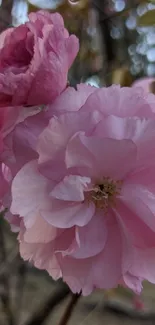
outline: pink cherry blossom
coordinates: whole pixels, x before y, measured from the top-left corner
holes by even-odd
[[[155,99],[154,95],[143,93],[141,89],[135,88],[121,88],[117,86],[99,89],[88,87],[82,84],[76,91],[70,88],[65,91],[50,108],[57,110],[57,115],[52,117],[49,123],[40,134],[36,148],[36,157],[31,158],[21,168],[13,180],[11,212],[15,215],[19,215],[20,225],[19,239],[21,256],[26,260],[32,261],[36,267],[47,270],[54,279],[61,277],[70,287],[73,292],[81,292],[86,296],[96,288],[112,288],[121,283],[140,293],[143,279],[155,283],[155,175],[154,171],[155,159]],[[68,107],[68,112],[63,111],[63,107]]]
[[[47,104],[50,103],[66,88],[68,71],[78,51],[78,39],[73,35],[69,36],[67,31],[64,27],[63,19],[58,13],[52,14],[45,11],[39,11],[39,12],[29,14],[29,21],[19,27],[10,29],[0,35],[0,106],[35,105]]]

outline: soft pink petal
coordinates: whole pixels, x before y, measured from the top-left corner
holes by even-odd
[[[155,267],[155,261],[154,257],[155,253],[155,248],[151,248],[153,249],[148,249],[142,250],[138,249],[135,251],[134,262],[132,266],[129,271],[133,275],[138,277],[149,281],[153,283],[155,283],[155,271],[154,273]]]
[[[51,203],[52,209],[48,211],[46,208],[41,210],[41,215],[52,225],[56,227],[63,228],[69,228],[75,226],[73,225],[83,226],[87,224],[91,219],[93,216],[95,211],[95,207],[93,203],[92,202],[88,203],[87,202],[81,203],[68,203],[58,200],[51,199]]]
[[[76,235],[77,241],[79,246],[76,251],[71,254],[74,257],[79,259],[82,258],[82,259],[94,256],[101,252],[104,248],[107,238],[107,228],[105,219],[104,215],[102,211],[98,212],[94,216],[86,226],[82,227],[76,227]]]
[[[70,288],[71,289],[73,293],[79,293],[82,291],[83,296],[84,295],[88,295],[92,292],[94,288],[92,274],[92,263],[96,262],[95,261],[95,258],[91,259],[86,259],[81,260],[73,258],[66,256],[62,258],[60,254],[57,256],[62,272],[62,276],[64,280]]]
[[[12,170],[13,167],[13,162],[14,160],[14,170],[18,171],[22,166],[31,160],[37,159],[38,155],[38,154],[36,150],[37,140],[38,142],[38,137],[43,129],[45,128],[48,123],[48,114],[45,110],[41,112],[40,112],[34,116],[29,117],[24,120],[23,122],[18,124],[13,131],[9,134],[5,140],[5,143],[7,147],[7,150],[9,150],[8,154],[5,153],[5,160],[9,165]],[[10,156],[15,158],[10,162],[8,158],[10,157]]]
[[[40,269],[46,269],[53,278],[53,279],[58,280],[62,275],[59,264],[58,263],[55,255],[53,254],[52,249],[53,248],[51,244],[43,244],[29,244],[22,241],[20,243],[20,253],[23,259],[26,260],[33,261],[35,267],[36,267]]]
[[[57,232],[57,236],[55,239],[48,243],[34,244],[36,243],[27,243],[23,241],[23,236],[21,233],[20,238],[20,251],[21,255],[25,260],[29,260],[33,262],[36,267],[44,270],[46,269],[52,277],[56,280],[61,276],[62,276],[62,274],[55,252],[61,252],[59,251],[65,252],[71,245],[72,244],[75,232],[74,233],[74,228],[72,228],[66,231],[59,231]]]
[[[93,93],[96,89],[97,88],[84,84],[79,84],[78,86],[77,84],[77,89],[75,89],[72,87],[67,87],[65,91],[59,96],[56,99],[53,104],[47,106],[54,113],[56,113],[56,115],[61,114],[65,112],[71,111],[71,112],[80,110],[80,109],[84,104],[91,93]]]
[[[53,197],[60,200],[67,201],[80,202],[84,201],[84,190],[86,190],[88,185],[92,181],[87,177],[83,177],[74,175],[70,175],[68,176],[67,176],[59,183],[54,187],[50,194]]]
[[[121,117],[141,116],[142,117],[153,117],[152,111],[152,107],[150,105],[153,101],[150,96],[151,95],[147,96],[142,89],[137,89],[125,87],[120,89],[120,86],[113,85],[109,87],[104,87],[96,90],[88,99],[84,106],[84,110],[93,111],[95,106],[95,109],[101,112],[105,116],[111,115],[115,115]]]
[[[155,130],[154,132],[155,126],[155,121],[150,119],[140,119],[137,117],[124,117],[124,118],[112,115],[109,115],[109,116],[101,120],[97,125],[95,130],[93,134],[97,136],[109,138],[118,139],[116,140],[130,139],[138,145],[138,150],[140,145],[141,147],[143,143],[143,142],[150,141],[147,139],[152,139],[150,138],[154,136]]]
[[[123,280],[126,287],[131,289],[132,290],[136,292],[134,293],[140,294],[143,288],[142,283],[142,281],[143,279],[139,277],[137,277],[133,275],[128,272],[123,276]]]
[[[30,243],[47,243],[55,239],[57,234],[57,229],[50,225],[38,214],[36,217],[36,220],[32,227],[27,229],[25,232],[24,237],[25,242]]]
[[[151,165],[152,166],[148,165],[143,168],[136,169],[130,176],[131,177],[128,177],[127,181],[129,184],[133,184],[137,185],[137,184],[141,185],[146,188],[149,189],[150,192],[154,192],[155,190],[155,178],[154,165],[151,164]]]
[[[147,210],[145,209],[143,214],[139,213],[136,213],[131,205],[131,208],[128,202],[127,205],[124,200],[118,200],[117,203],[115,211],[116,215],[125,235],[128,239],[130,243],[130,251],[132,250],[132,246],[143,248],[151,247],[155,246],[155,235],[154,230],[149,228],[148,222],[145,222],[145,218],[144,220],[142,217],[144,213],[144,216]],[[149,220],[149,217],[153,218],[153,216],[150,211],[150,216],[147,212],[147,217]],[[141,208],[142,210],[143,208],[143,203]]]
[[[98,137],[87,137],[81,133],[71,139],[68,145],[66,155],[66,161],[67,167],[81,167],[85,168],[86,177],[91,175],[87,173],[87,169],[92,175],[97,174],[99,178],[105,176],[120,180],[129,173],[132,169],[136,159],[136,146],[132,141],[128,140],[123,140],[107,139],[109,138],[102,139]]]
[[[96,257],[95,262],[94,264],[93,262],[93,271],[94,275],[95,287],[109,289],[117,286],[122,274],[122,239],[119,227],[115,221],[115,220],[111,219],[111,221],[108,227],[108,234],[106,244],[104,250]]]
[[[40,61],[39,69],[38,69],[32,82],[28,100],[28,104],[35,104],[36,102],[35,96],[39,104],[48,104],[52,103],[55,98],[64,90],[66,86],[68,70],[76,56],[79,48],[78,40],[75,36],[71,36],[64,40],[64,34],[61,26],[57,24],[55,27],[53,24],[52,28],[47,25],[47,28],[43,30],[43,39],[38,41],[41,43],[38,45],[44,48]],[[69,49],[72,45],[72,51]],[[41,81],[44,80],[44,82]]]
[[[56,158],[56,155],[64,149],[64,151],[69,140],[77,131],[81,130],[85,130],[91,132],[93,131],[94,127],[100,119],[100,115],[96,112],[92,113],[93,114],[88,113],[78,112],[72,112],[70,113],[62,114],[59,118],[55,117],[52,118],[48,126],[42,133],[40,136],[38,146],[39,159],[39,163],[43,163],[46,161]],[[63,158],[64,160],[64,155]]]
[[[115,222],[109,229],[109,235],[106,242],[105,248],[103,252],[91,258],[83,259],[78,259],[67,257],[67,256],[62,259],[60,255],[58,258],[62,271],[63,278],[65,282],[69,285],[71,289],[74,293],[82,291],[82,295],[87,295],[91,293],[94,288],[105,288],[107,289],[112,288],[117,285],[121,277],[121,242],[120,233]]]
[[[24,222],[26,222],[28,228],[32,226],[36,219],[36,215],[39,210],[44,207],[48,208],[49,204],[47,193],[47,180],[38,172],[37,167],[37,161],[33,161],[28,163],[20,170],[16,176],[13,181],[12,188],[12,199],[11,212],[14,214],[18,214],[22,217],[25,217]]]
[[[155,195],[148,190],[147,188],[133,184],[127,184],[127,185],[123,187],[120,200],[128,207],[129,211],[131,210],[134,214],[138,216],[137,223],[139,219],[140,218],[145,225],[146,223],[146,234],[147,232],[147,227],[149,227],[154,233],[155,229],[155,216],[154,218],[155,210]],[[148,240],[151,239],[148,233]],[[136,221],[135,223],[135,228],[136,226]],[[139,226],[140,228],[140,223]]]

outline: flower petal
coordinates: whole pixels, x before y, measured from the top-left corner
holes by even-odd
[[[155,283],[155,258],[154,260],[155,252],[155,248],[151,248],[153,249],[147,249],[143,250],[137,249],[135,252],[134,258],[134,262],[132,266],[129,270],[130,273],[140,278],[144,279],[153,283]]]
[[[57,229],[50,225],[38,214],[36,217],[36,220],[34,224],[31,228],[29,228],[25,231],[24,238],[25,242],[30,243],[47,243],[55,239],[57,234]]]
[[[128,272],[123,276],[124,283],[126,286],[134,291],[135,291],[136,294],[140,294],[143,288],[142,283],[142,281],[143,279],[139,277],[137,277]]]
[[[69,228],[74,226],[75,225],[83,227],[85,225],[90,221],[93,216],[95,211],[95,207],[93,203],[69,203],[58,200],[51,200],[52,207],[49,212],[46,208],[41,210],[41,214],[46,221],[50,224],[56,227],[63,228]]]
[[[94,136],[87,137],[81,132],[80,132],[72,138],[69,143],[67,147],[66,154],[66,163],[68,168],[73,167],[82,167],[85,173],[85,176],[93,176],[97,175],[101,180],[101,177],[105,176],[120,180],[128,174],[131,171],[136,160],[136,145],[130,140],[118,140],[105,138],[93,137]]]
[[[92,132],[92,131],[100,119],[99,114],[95,112],[91,114],[86,112],[87,113],[79,112],[71,112],[69,113],[63,114],[58,117],[53,117],[50,121],[48,127],[44,130],[40,136],[38,146],[39,159],[39,163],[43,163],[49,160],[53,160],[59,152],[65,150],[67,144],[69,140],[74,134],[80,130],[84,130],[86,132]],[[64,155],[62,159],[64,160]]]
[[[69,201],[79,202],[84,201],[84,190],[87,189],[88,183],[89,185],[91,181],[90,178],[73,175],[68,175],[70,176],[67,176],[59,183],[54,187],[50,194],[53,197],[60,200]]]
[[[36,214],[39,210],[39,209],[44,207],[49,208],[50,202],[48,199],[48,195],[46,187],[47,187],[47,180],[38,172],[37,165],[37,161],[31,161],[24,166],[17,174],[14,179],[12,185],[12,204],[10,209],[13,214],[18,214],[22,217],[24,217],[24,223],[26,222],[28,228],[31,227],[36,219]]]
[[[121,196],[121,200],[129,209],[131,211],[141,219],[144,224],[148,227],[154,232],[155,232],[155,216],[154,218],[155,212],[155,195],[152,193],[146,188],[142,186],[139,186],[135,184],[126,184],[126,186],[123,186]],[[146,231],[148,234],[147,230],[146,228]],[[136,219],[135,222],[136,224]]]
[[[107,239],[107,230],[106,223],[103,212],[99,210],[99,212],[95,214],[88,224],[83,227],[76,227],[76,236],[79,246],[76,251],[71,254],[74,257],[80,259],[91,257],[98,254],[99,253],[103,250]]]
[[[151,229],[142,217],[147,211],[147,210],[144,205],[142,205],[140,210],[138,214],[134,210],[132,202],[130,207],[130,200],[135,200],[135,198],[131,198],[130,199],[128,203],[124,200],[117,200],[116,208],[114,209],[115,211],[116,217],[118,220],[126,238],[128,238],[130,245],[130,249],[131,251],[133,246],[135,247],[146,248],[155,246],[155,233],[153,229]],[[151,217],[153,222],[153,215],[151,215],[151,211],[150,210],[148,214],[147,212],[147,218],[146,219]],[[141,201],[137,201],[138,208],[141,204]],[[143,215],[140,211],[143,210]],[[132,197],[132,193],[131,196]]]
[[[114,219],[111,219],[111,221],[108,227],[108,234],[107,239],[104,250],[96,257],[95,262],[93,265],[94,281],[95,287],[109,289],[117,286],[122,274],[122,238],[120,230],[118,225]],[[109,217],[110,219],[110,214]]]

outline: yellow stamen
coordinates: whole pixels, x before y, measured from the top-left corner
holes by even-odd
[[[102,180],[102,182],[96,185],[95,186],[92,190],[91,193],[91,199],[94,203],[96,206],[98,208],[106,210],[108,208],[109,204],[110,206],[115,204],[115,200],[116,196],[120,194],[121,186],[122,182],[120,181],[115,181],[111,179],[108,177],[104,177]]]

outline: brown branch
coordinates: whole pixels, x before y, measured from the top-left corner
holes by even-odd
[[[155,312],[147,311],[139,311],[135,310],[132,308],[126,306],[121,303],[107,301],[104,305],[104,310],[114,313],[120,316],[125,316],[132,319],[141,320],[151,321],[155,321]]]
[[[59,325],[67,325],[68,322],[77,303],[81,295],[82,294],[77,295],[79,294],[75,295],[73,293],[70,301],[66,309],[64,314],[63,315],[61,320],[60,321]]]
[[[99,312],[101,316],[102,314],[103,313],[108,312],[108,313],[117,315],[119,317],[126,317],[126,318],[139,321],[139,320],[143,321],[152,321],[154,325],[155,321],[155,312],[151,311],[142,310],[138,311],[138,310],[131,308],[133,307],[128,306],[122,302],[114,301],[106,301],[102,303],[98,309],[98,314]],[[88,310],[91,311],[92,311],[99,305],[96,303],[84,303],[83,307]]]
[[[62,285],[60,286],[52,292],[52,294],[43,304],[39,309],[38,307],[35,313],[31,318],[31,319],[24,323],[23,325],[42,325],[44,322],[48,317],[56,306],[68,296],[70,292],[69,288],[65,285]]]

